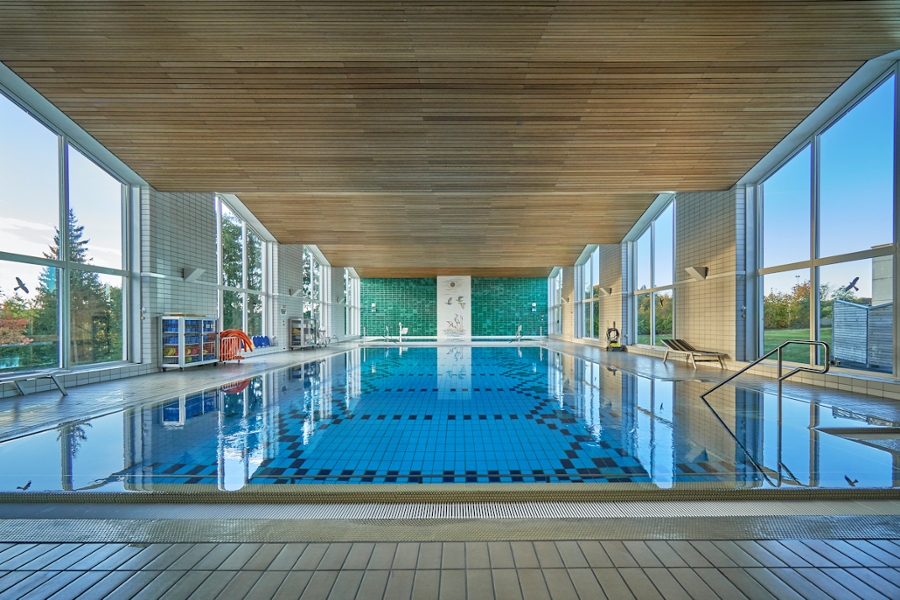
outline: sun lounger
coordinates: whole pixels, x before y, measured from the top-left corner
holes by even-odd
[[[664,357],[664,363],[666,362],[670,353],[677,353],[689,355],[694,368],[697,369],[697,361],[717,361],[723,369],[725,366],[723,358],[727,354],[718,352],[698,350],[686,341],[678,339],[663,339],[662,341],[667,347],[666,353]]]
[[[7,383],[14,385],[20,395],[27,395],[22,387],[20,382],[47,378],[53,382],[63,396],[67,396],[67,390],[56,377],[60,372],[59,368],[50,370],[35,371],[17,374],[12,373],[0,374],[0,386]]]

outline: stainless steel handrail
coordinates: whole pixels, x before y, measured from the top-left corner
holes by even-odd
[[[746,366],[733,375],[719,383],[709,390],[701,395],[703,399],[714,391],[733,380],[742,374],[760,363],[767,358],[776,353],[778,354],[777,362],[778,366],[778,381],[782,382],[788,378],[799,372],[807,372],[820,374],[824,374],[829,371],[830,359],[830,347],[828,343],[820,341],[810,340],[788,340]],[[825,350],[824,368],[820,370],[804,366],[796,367],[787,373],[782,375],[783,367],[783,359],[782,350],[792,344],[797,344],[811,346],[822,346]]]
[[[767,482],[775,487],[780,487],[783,481],[783,471],[787,471],[790,477],[799,483],[799,481],[781,461],[782,434],[781,427],[782,400],[781,385],[784,380],[799,372],[807,372],[823,374],[828,372],[830,363],[830,346],[825,342],[810,340],[788,340],[751,363],[730,377],[699,396],[744,453],[748,460]],[[778,419],[779,423],[778,440],[777,482],[773,482],[766,473],[764,468],[755,461],[750,453],[706,399],[706,396],[733,380],[775,353],[778,353]],[[808,367],[797,367],[783,375],[783,349],[792,344],[797,344],[809,346],[822,346],[825,350],[824,368],[820,370]]]

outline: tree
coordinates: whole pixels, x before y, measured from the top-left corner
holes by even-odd
[[[99,274],[75,267],[68,271],[70,314],[71,350],[73,365],[122,359],[122,290],[120,286],[107,285],[102,282]],[[40,276],[36,297],[33,302],[35,335],[58,336],[58,303],[57,268],[47,266]],[[73,209],[69,209],[67,221],[68,249],[67,256],[69,263],[91,265],[88,250],[89,239],[84,238],[84,226],[79,225]],[[65,258],[61,250],[60,231],[57,227],[51,246],[43,257],[54,260],[61,260]]]
[[[637,325],[638,343],[649,343],[651,332],[651,310],[652,294],[643,294],[638,295],[637,310]]]
[[[794,284],[790,293],[778,292],[772,292],[764,298],[764,326],[766,330],[779,329],[808,329],[810,316],[810,281]]]
[[[5,299],[0,304],[0,346],[13,345],[24,345],[33,343],[33,338],[27,337],[30,321],[30,310],[25,301],[16,294]]]
[[[243,261],[242,224],[240,220],[223,207],[222,216],[222,260],[223,284],[230,287],[243,288]],[[223,329],[243,329],[243,301],[241,292],[224,291],[223,296]]]

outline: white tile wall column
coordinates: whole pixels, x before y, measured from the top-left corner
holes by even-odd
[[[143,188],[141,196],[141,280],[143,318],[141,322],[142,338],[141,363],[157,365],[159,359],[158,320],[161,315],[176,313],[196,314],[216,316],[218,308],[216,230],[215,193],[179,193],[159,192],[150,188]],[[196,282],[187,283],[182,280],[184,268],[200,268],[205,270]]]
[[[677,338],[688,340],[695,347],[725,352],[733,359],[744,359],[744,317],[741,308],[744,304],[744,194],[735,188],[729,190],[702,192],[678,192],[676,203],[676,271],[675,326]],[[695,282],[684,269],[689,267],[707,267],[707,280]]]
[[[273,302],[275,309],[272,320],[272,331],[269,333],[275,337],[274,345],[282,349],[287,349],[289,340],[288,319],[303,316],[303,298],[299,296],[295,297],[289,295],[291,291],[301,290],[303,286],[303,245],[282,245],[278,244],[273,250]]]
[[[345,324],[345,304],[338,303],[344,296],[344,267],[330,267],[330,297],[326,300],[331,303],[330,310],[330,317],[327,329],[328,335],[344,338]]]

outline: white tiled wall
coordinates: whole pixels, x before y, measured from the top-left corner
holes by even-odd
[[[142,291],[141,305],[143,309],[142,332],[142,364],[158,364],[158,320],[161,315],[182,313],[212,316],[217,315],[218,295],[216,286],[217,268],[215,194],[211,193],[171,193],[145,189],[141,197]],[[200,268],[205,270],[197,282],[189,283],[179,281],[185,268]]]
[[[678,193],[676,203],[676,295],[676,337],[686,340],[696,347],[728,353],[729,357],[735,358],[737,350],[743,346],[743,338],[739,336],[738,321],[742,319],[743,286],[743,252],[738,250],[738,243],[743,241],[743,224],[738,217],[743,215],[743,197],[734,188],[724,191]],[[693,281],[685,270],[688,267],[708,267],[708,278],[704,281]]]
[[[562,288],[561,293],[563,301],[562,308],[562,319],[561,326],[562,330],[561,334],[552,336],[552,337],[569,341],[573,340],[574,324],[574,267],[564,267],[562,270]]]
[[[273,313],[273,332],[278,349],[287,349],[289,340],[288,327],[288,319],[303,316],[303,300],[299,297],[292,297],[289,291],[302,289],[303,279],[303,245],[275,245],[273,256],[273,302],[275,306]]]
[[[606,340],[605,333],[608,328],[615,326],[622,336],[621,340],[632,339],[629,325],[630,305],[627,294],[629,289],[626,246],[621,244],[599,246],[600,266],[600,287],[611,289],[610,295],[599,298],[600,308],[600,345],[606,347]]]
[[[344,293],[344,269],[340,267],[334,267],[326,269],[330,271],[331,281],[331,296],[328,300],[331,302],[330,309],[330,317],[327,332],[329,336],[337,336],[344,339],[345,323],[345,306],[335,303],[343,297]]]

